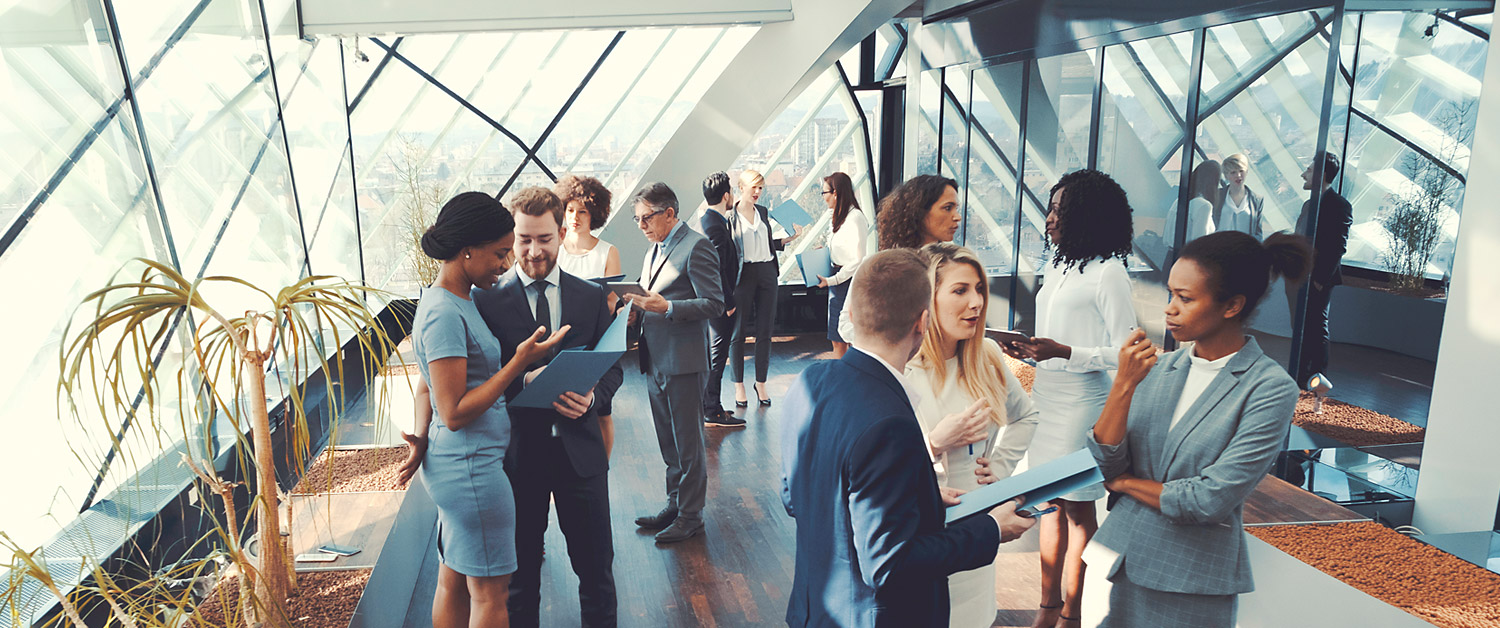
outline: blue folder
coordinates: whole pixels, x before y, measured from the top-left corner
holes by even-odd
[[[785,228],[789,229],[799,225],[810,225],[813,221],[813,217],[796,202],[790,199],[778,205],[770,211],[773,218]]]
[[[831,250],[825,247],[805,251],[796,256],[803,276],[804,284],[808,287],[816,287],[819,283],[819,276],[828,277],[833,274],[831,262]]]
[[[973,515],[987,512],[992,508],[1008,500],[1024,495],[1027,507],[1055,499],[1104,480],[1092,453],[1085,449],[1041,465],[1020,474],[1009,477],[971,491],[961,496],[959,504],[946,508],[946,523],[951,524],[956,521]]]
[[[569,349],[559,352],[544,370],[512,400],[508,402],[509,406],[551,409],[554,401],[566,391],[584,395],[593,388],[603,376],[626,353],[626,332],[630,308],[622,308],[593,349]]]

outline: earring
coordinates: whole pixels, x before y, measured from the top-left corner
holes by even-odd
[[[467,252],[465,254],[465,259],[471,259],[471,254]]]

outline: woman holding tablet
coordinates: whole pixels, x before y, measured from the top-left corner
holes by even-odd
[[[1036,337],[1025,343],[1006,343],[1009,354],[1037,361],[1032,397],[1042,416],[1029,449],[1028,464],[1034,467],[1085,448],[1084,436],[1098,417],[1110,390],[1109,370],[1115,369],[1116,350],[1136,324],[1130,283],[1124,261],[1132,249],[1132,212],[1123,189],[1107,175],[1095,170],[1081,170],[1064,175],[1052,189],[1045,230],[1053,256],[1036,299]],[[1093,485],[1060,498],[1061,516],[1040,520],[1042,600],[1033,628],[1078,627],[1084,568],[1081,552],[1097,527],[1095,501],[1104,496],[1103,486]]]
[[[929,323],[920,351],[905,367],[906,378],[921,400],[915,410],[941,486],[969,492],[979,487],[982,467],[988,465],[996,480],[1010,475],[1031,441],[1038,415],[1029,396],[1006,365],[998,344],[984,337],[988,301],[988,284],[981,261],[971,250],[944,242],[925,245],[921,250],[929,257],[929,275],[934,290],[930,306]],[[976,569],[949,576],[950,626],[976,628],[990,626],[996,617],[995,574],[993,563]]]
[[[1192,345],[1160,356],[1141,330],[1134,331],[1118,352],[1119,369],[1104,409],[1088,440],[1110,490],[1122,496],[1088,548],[1089,564],[1107,571],[1111,585],[1109,614],[1100,625],[1209,628],[1234,626],[1238,594],[1254,589],[1242,520],[1243,504],[1270,468],[1281,449],[1300,392],[1291,378],[1247,333],[1247,323],[1275,275],[1299,281],[1310,269],[1311,251],[1303,238],[1283,233],[1267,237],[1264,244],[1242,232],[1226,230],[1189,242],[1170,272],[1166,325],[1176,339]]]

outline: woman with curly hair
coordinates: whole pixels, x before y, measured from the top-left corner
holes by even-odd
[[[1085,448],[1085,435],[1102,412],[1112,384],[1108,371],[1117,368],[1118,350],[1137,323],[1125,261],[1132,248],[1132,212],[1123,189],[1105,173],[1087,169],[1066,174],[1052,187],[1045,234],[1054,257],[1045,269],[1042,287],[1036,297],[1036,336],[1026,343],[1006,343],[1005,350],[1014,357],[1034,359],[1037,366],[1032,396],[1041,417],[1029,449],[1029,465],[1033,467]],[[1102,485],[1093,485],[1055,501],[1062,509],[1039,522],[1043,597],[1034,627],[1078,626],[1084,569],[1081,552],[1098,527],[1094,502],[1105,495]]]
[[[611,244],[593,235],[593,230],[602,228],[610,213],[611,193],[597,178],[566,174],[556,182],[554,192],[564,204],[564,236],[557,263],[564,272],[585,279],[619,276],[622,272],[619,250]],[[596,395],[595,406],[598,412],[598,421],[607,456],[613,450],[612,394]],[[612,371],[605,376],[611,379],[624,376]],[[609,295],[611,309],[615,305],[613,295]],[[599,390],[610,390],[610,386],[603,386]],[[617,388],[619,382],[613,382]]]
[[[593,235],[593,230],[602,228],[610,213],[611,192],[596,178],[566,174],[557,181],[553,191],[564,203],[565,211],[563,228],[566,232],[558,261],[564,272],[586,279],[615,276],[623,271],[617,248]]]
[[[932,243],[953,241],[962,217],[958,204],[957,182],[953,179],[936,175],[918,175],[902,184],[881,200],[877,220],[879,249],[908,248],[917,249]],[[856,332],[850,315],[850,300],[845,302],[838,318],[837,333],[847,342],[852,344]]]

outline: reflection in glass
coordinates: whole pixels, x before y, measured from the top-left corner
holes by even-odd
[[[991,281],[991,302],[987,325],[1008,329],[1012,324],[1010,308],[1011,293],[1016,271],[1017,186],[1020,162],[1019,152],[1025,63],[1010,63],[977,69],[973,72],[970,117],[971,123],[967,189],[963,229],[963,244],[977,253]],[[1030,267],[1026,269],[1029,274],[1037,269]]]

